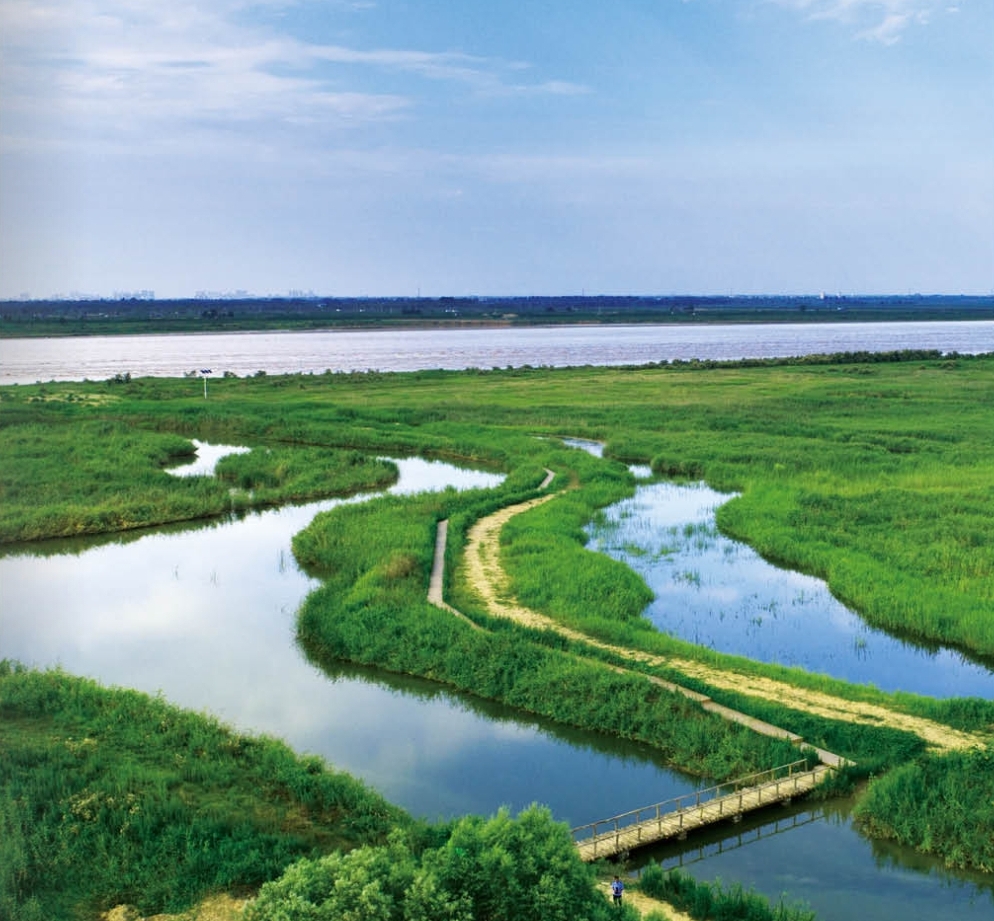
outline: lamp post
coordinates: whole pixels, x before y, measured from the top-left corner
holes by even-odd
[[[203,378],[204,388],[204,398],[206,401],[208,393],[207,388],[207,383],[208,377],[211,373],[211,369],[201,369],[200,373]]]

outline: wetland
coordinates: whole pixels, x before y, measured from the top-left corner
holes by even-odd
[[[492,626],[459,572],[460,534],[486,511],[532,494],[546,466],[576,485],[508,530],[505,540],[515,594],[552,616],[601,636],[651,650],[698,648],[702,663],[748,662],[752,672],[923,715],[981,734],[993,723],[982,665],[959,659],[916,686],[900,677],[928,673],[930,653],[897,666],[893,682],[871,665],[890,662],[913,635],[912,657],[924,646],[965,647],[982,661],[991,644],[982,622],[990,578],[983,510],[990,467],[989,361],[915,356],[906,360],[744,368],[486,372],[219,380],[209,402],[180,380],[6,388],[2,393],[5,460],[27,465],[42,490],[59,489],[63,505],[46,519],[87,524],[107,491],[121,506],[99,520],[141,522],[140,497],[127,495],[128,465],[102,467],[107,483],[74,482],[62,450],[83,451],[88,439],[127,428],[142,435],[113,445],[151,469],[186,452],[173,439],[252,446],[239,467],[218,468],[219,491],[196,487],[210,520],[170,525],[161,533],[135,528],[115,542],[96,532],[93,544],[10,543],[0,567],[4,617],[0,655],[144,690],[254,732],[271,733],[364,779],[412,814],[434,819],[542,801],[562,820],[577,824],[702,785],[707,772],[680,773],[657,744],[612,732],[612,714],[570,716],[509,704],[516,686],[533,679],[524,658],[498,694],[467,694],[452,667],[431,651],[447,635],[469,654],[483,650],[470,627],[456,629],[424,603],[435,521],[450,517],[455,546],[446,597],[494,634],[533,652],[547,674],[566,665],[549,640]],[[756,868],[757,842],[737,847],[739,869],[729,869],[729,847],[694,864],[693,873],[740,879],[773,897],[786,890],[831,919],[838,904],[872,917],[981,916],[991,910],[990,875],[944,868],[941,859],[865,836],[842,807],[796,825],[821,837],[803,847],[820,862],[802,881]],[[703,565],[676,556],[718,548],[716,566],[736,570],[749,549],[725,550],[725,529],[770,557],[827,578],[829,598],[846,597],[850,631],[788,653],[779,634],[766,654],[748,587],[718,586],[731,605],[715,622],[742,619],[736,646],[720,647],[703,608],[692,615],[698,634],[684,635],[646,604],[686,612],[695,599],[668,597],[668,585],[708,588]],[[293,494],[291,454],[315,450],[307,459],[391,456],[400,473],[389,494],[370,502],[344,497],[291,506],[274,494],[255,510],[253,485]],[[874,624],[854,673],[809,657],[839,644],[858,650],[859,623]],[[658,518],[654,503],[668,490],[690,490],[694,513],[680,521]],[[826,723],[803,727],[859,761],[876,741],[839,743],[841,730]],[[449,460],[429,499],[404,472],[427,467],[432,456]],[[39,528],[30,508],[17,508],[22,484],[5,482],[4,517]],[[743,499],[728,525],[708,519],[718,494]],[[577,433],[605,445],[602,459],[555,443]],[[407,658],[366,655],[378,632],[388,633]],[[839,903],[840,871],[852,860],[865,869],[851,874],[855,901]],[[906,546],[927,532],[931,565],[927,589],[920,577],[919,548]],[[874,411],[859,419],[847,411],[854,393],[873,394]],[[708,486],[645,479],[646,466],[657,474],[699,477]],[[815,424],[792,431],[786,421],[803,403]],[[45,442],[52,451],[43,463],[37,445],[62,426],[75,437]],[[914,747],[892,748],[892,765],[917,763]],[[834,623],[841,613],[818,606],[803,616]],[[816,593],[808,583],[787,588],[789,599]],[[540,586],[520,574],[525,555]],[[883,526],[900,514],[901,539]],[[229,507],[232,482],[242,493],[237,509]],[[659,585],[649,570],[670,565]],[[887,636],[899,619],[904,639]],[[868,570],[887,579],[853,579]]]

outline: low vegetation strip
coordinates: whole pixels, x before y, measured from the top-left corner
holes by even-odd
[[[805,906],[785,903],[783,899],[772,905],[762,896],[737,884],[726,888],[720,881],[712,883],[698,882],[680,870],[663,871],[659,866],[649,866],[641,875],[638,885],[638,893],[653,899],[659,899],[683,912],[678,918],[713,919],[747,919],[751,921],[814,921],[815,913]]]
[[[477,521],[469,531],[465,557],[467,580],[484,600],[488,612],[495,617],[507,618],[525,627],[555,632],[562,636],[643,664],[675,670],[715,688],[721,688],[779,703],[826,718],[893,728],[914,733],[938,750],[949,751],[977,748],[985,744],[985,738],[979,734],[960,731],[925,718],[901,713],[875,704],[841,699],[828,694],[798,687],[771,679],[731,672],[689,660],[661,656],[605,643],[518,604],[512,595],[500,556],[500,531],[511,518],[550,500],[554,496],[547,496],[503,508]]]
[[[953,751],[974,749],[985,745],[988,737],[983,734],[962,731],[922,717],[914,716],[873,704],[845,699],[766,678],[724,671],[688,660],[649,657],[648,662],[673,668],[690,677],[697,678],[711,686],[770,701],[828,719],[878,726],[885,726],[917,735],[937,751]]]
[[[12,424],[4,422],[0,439],[0,543],[128,531],[162,524],[224,516],[235,511],[384,488],[398,477],[394,463],[356,451],[306,446],[257,445],[249,453],[227,456],[219,462],[215,476],[173,477],[166,473],[167,466],[194,459],[195,447],[192,440],[176,434],[142,430],[131,423],[88,419],[60,425]]]
[[[582,860],[590,861],[668,838],[685,835],[688,831],[781,801],[811,792],[826,776],[830,769],[845,763],[845,759],[827,751],[816,750],[824,763],[814,769],[794,772],[792,764],[787,782],[778,776],[758,781],[754,786],[741,786],[739,781],[732,782],[736,791],[701,804],[699,795],[695,807],[676,806],[673,813],[661,816],[657,803],[655,819],[644,823],[636,814],[633,824],[620,829],[616,818],[613,832],[598,835],[596,822],[590,826],[591,836],[576,841]],[[648,681],[664,686],[669,691],[700,702],[703,708],[764,735],[786,739],[795,744],[803,742],[800,736],[713,702],[703,695],[650,676]],[[448,519],[438,524],[433,566],[428,595],[429,602],[467,621],[466,616],[446,603],[442,597],[443,572],[448,526]],[[475,557],[488,578],[487,587],[492,590],[495,579],[503,578],[502,569],[491,555],[483,565],[479,551]],[[493,552],[496,538],[493,522],[501,513],[486,517],[482,530],[491,538],[488,545]],[[554,497],[545,495],[517,505],[518,511],[533,508]],[[470,545],[478,550],[485,544],[474,540],[475,527],[470,532]],[[551,471],[542,487],[551,483]],[[778,768],[765,774],[775,774]]]
[[[761,734],[790,741],[794,744],[801,744],[803,740],[801,736],[711,700],[708,696],[657,677],[639,674],[653,684],[697,702],[706,710]],[[429,602],[480,628],[465,615],[444,601],[442,593],[444,560],[448,526],[448,521],[444,520],[438,523],[435,554],[428,594]],[[479,565],[477,572],[482,574],[485,582],[475,583],[488,600],[488,605],[498,606],[504,603],[496,601],[492,589],[496,580],[504,578],[503,570],[492,555],[484,563],[479,552],[476,558]],[[836,767],[845,763],[845,759],[823,749],[815,749],[823,763]],[[492,544],[495,537],[489,529],[493,522],[502,520],[499,512],[483,520],[481,531],[487,534]],[[554,497],[547,496],[531,500],[514,507],[522,511],[535,507]],[[484,543],[473,540],[481,535],[474,527],[470,532],[470,546],[480,549]],[[542,627],[548,622],[537,614],[527,625]],[[560,628],[572,638],[582,637],[579,633]],[[627,671],[618,667],[606,666],[624,675]],[[520,606],[513,606],[516,611],[525,612]],[[605,649],[612,648],[600,644]]]

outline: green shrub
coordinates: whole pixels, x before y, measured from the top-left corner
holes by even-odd
[[[994,872],[994,750],[989,746],[983,749],[939,755],[928,754],[911,763],[905,764],[872,781],[854,812],[855,820],[871,836],[895,840],[923,852],[941,856],[947,866]]]
[[[513,819],[505,809],[490,819],[469,816],[454,823],[444,844],[418,852],[404,836],[394,835],[386,847],[364,847],[345,854],[336,853],[317,860],[303,860],[291,866],[279,880],[266,884],[246,912],[246,921],[420,921],[607,921],[612,918],[633,921],[638,913],[614,911],[597,888],[594,871],[581,862],[566,825],[554,822],[546,808],[531,807]]]

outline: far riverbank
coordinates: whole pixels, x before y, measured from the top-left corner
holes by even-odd
[[[994,295],[819,295],[733,296],[689,295],[438,297],[233,297],[172,299],[140,298],[0,301],[0,338],[61,337],[294,330],[299,331],[392,330],[515,327],[541,327],[582,324],[611,325],[651,324],[686,325],[773,323],[901,322],[994,320]]]

